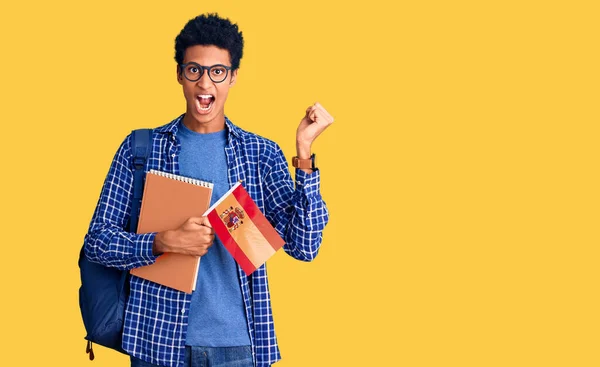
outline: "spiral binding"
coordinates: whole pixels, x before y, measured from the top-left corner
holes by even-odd
[[[149,173],[168,178],[195,185],[209,188],[213,189],[213,183],[203,181],[196,179],[164,172],[152,169],[149,172]]]

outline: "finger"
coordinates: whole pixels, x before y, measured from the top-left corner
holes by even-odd
[[[329,113],[320,103],[316,102],[315,105],[318,110],[322,111],[329,121],[333,122],[333,118]]]
[[[209,247],[214,241],[214,235],[208,234],[199,234],[195,239],[195,245],[200,248],[205,247]]]
[[[322,112],[326,118],[331,124],[334,120],[333,116],[330,116],[332,115],[327,112],[329,111],[327,111],[323,108],[321,108],[320,111],[322,111]]]
[[[334,119],[333,118],[325,108],[318,102],[317,101],[314,105],[316,108],[317,109],[321,111],[328,117],[332,119]]]
[[[316,122],[319,124],[327,126],[328,125],[332,122],[331,121],[321,110],[316,110],[318,111],[315,111],[316,118]]]
[[[208,218],[209,217],[201,217],[201,224],[207,227],[213,228],[212,227],[212,226]]]
[[[313,119],[314,117],[314,112],[316,109],[315,105],[308,107],[306,117],[314,121]]]
[[[211,247],[214,243],[214,236],[208,236],[202,239],[202,247],[207,248]]]
[[[314,106],[309,106],[306,110],[305,116],[308,118],[310,113],[312,110]]]
[[[317,110],[314,110],[312,113],[313,118],[312,119],[313,121],[317,123],[321,123],[323,118],[321,112]]]
[[[186,222],[186,223],[198,225],[202,225],[203,220],[202,217],[190,217]]]
[[[201,225],[198,229],[199,233],[206,236],[215,234],[214,233],[214,229],[212,227],[204,226],[206,225]]]

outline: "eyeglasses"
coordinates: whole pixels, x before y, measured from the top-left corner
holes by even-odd
[[[228,72],[232,68],[227,66],[220,64],[209,66],[203,66],[194,62],[190,62],[185,64],[180,64],[181,69],[183,74],[188,81],[194,82],[198,81],[204,74],[204,70],[207,70],[209,78],[215,83],[221,83],[227,78]]]

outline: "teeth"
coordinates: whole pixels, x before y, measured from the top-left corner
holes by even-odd
[[[198,97],[205,99],[214,97],[211,95],[199,95]]]

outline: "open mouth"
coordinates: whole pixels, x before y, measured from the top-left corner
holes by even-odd
[[[208,113],[211,109],[214,103],[215,99],[216,98],[212,95],[208,94],[205,94],[201,95],[197,95],[196,98],[196,103],[197,109],[199,113]]]

